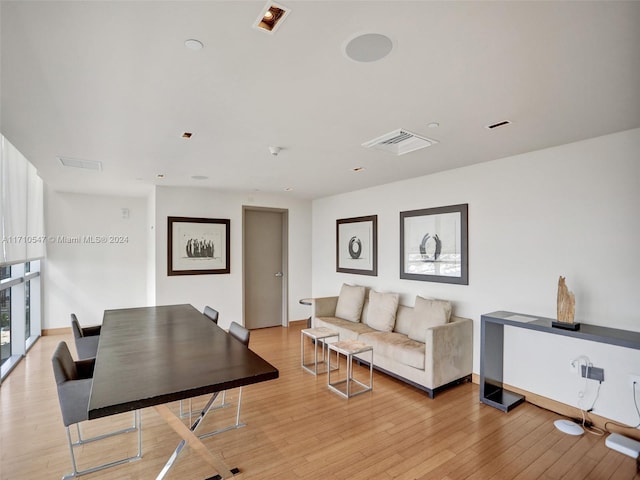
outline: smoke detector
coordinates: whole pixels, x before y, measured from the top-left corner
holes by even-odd
[[[374,148],[390,152],[396,155],[401,155],[434,145],[439,142],[438,141],[425,137],[416,134],[403,129],[398,129],[369,141],[362,144],[363,147],[370,148]]]
[[[269,151],[273,156],[277,156],[281,150],[281,147],[273,146],[269,146]]]

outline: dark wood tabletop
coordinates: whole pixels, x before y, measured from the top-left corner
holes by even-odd
[[[110,310],[105,311],[96,360],[88,413],[90,419],[116,414],[278,378],[279,373],[276,368],[246,347],[189,304]]]

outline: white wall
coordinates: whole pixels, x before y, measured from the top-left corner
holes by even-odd
[[[147,264],[147,268],[146,272],[147,276],[147,305],[156,305],[155,279],[156,271],[156,244],[155,240],[156,236],[155,227],[155,190],[154,188],[147,198],[147,222],[145,226],[146,228],[147,244],[147,253],[146,258]]]
[[[576,294],[576,321],[640,332],[640,250],[637,245],[640,234],[640,129],[637,129],[455,170],[313,201],[313,296],[336,295],[343,282],[367,285],[383,291],[396,291],[402,293],[401,304],[413,305],[416,294],[452,300],[455,314],[474,319],[474,373],[479,371],[479,327],[481,314],[501,309],[555,318],[558,276],[566,276],[568,287]],[[506,328],[505,382],[568,404],[577,405],[577,388],[585,386],[569,369],[570,360],[581,354],[589,356],[594,365],[605,369],[605,379],[594,413],[629,423],[638,423],[626,377],[628,373],[640,374],[640,351],[606,346]],[[399,279],[399,211],[469,203],[469,286],[464,286]],[[335,273],[335,219],[378,214],[378,277],[372,277]],[[595,395],[595,382],[590,382],[583,403]]]
[[[143,198],[100,196],[56,192],[47,187],[45,199],[45,215],[47,242],[47,256],[44,270],[44,329],[70,327],[70,313],[76,313],[82,325],[102,323],[103,310],[108,309],[147,305],[147,201]],[[122,219],[122,208],[129,208],[129,219]]]
[[[189,303],[201,311],[205,305],[210,305],[220,311],[220,325],[226,328],[233,320],[243,323],[242,271],[242,207],[249,206],[288,209],[289,234],[288,239],[289,253],[288,288],[288,320],[298,320],[308,317],[310,313],[309,307],[298,304],[299,299],[311,296],[311,260],[309,249],[311,242],[311,201],[294,199],[287,195],[268,195],[257,192],[249,195],[223,192],[202,188],[157,187],[156,192],[155,232],[156,246],[156,304]],[[217,218],[230,219],[231,265],[231,274],[167,276],[167,218],[170,216]]]

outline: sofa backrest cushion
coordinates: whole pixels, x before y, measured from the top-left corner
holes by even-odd
[[[413,307],[409,307],[404,305],[399,305],[397,311],[396,315],[396,319],[394,328],[394,332],[400,333],[408,336],[411,326],[413,323],[414,314],[413,313]]]
[[[343,284],[339,296],[336,307],[335,316],[353,322],[359,322],[364,302],[365,294],[365,287]]]
[[[368,307],[369,303],[369,288],[365,286],[365,298],[361,315],[361,319],[360,321],[365,324],[367,324],[367,320],[369,309]]]
[[[394,329],[399,299],[399,294],[395,293],[382,293],[371,290],[369,293],[368,312],[367,310],[366,321],[368,326],[379,331],[390,332]]]
[[[438,325],[442,325],[448,323],[450,319],[452,310],[450,302],[444,300],[426,299],[417,295],[413,313],[414,317],[408,334],[408,338],[425,343],[427,329]]]

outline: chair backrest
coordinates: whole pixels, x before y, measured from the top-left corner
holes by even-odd
[[[205,306],[203,313],[206,316],[211,319],[214,323],[218,324],[219,313],[218,311],[214,309],[209,306]]]
[[[73,333],[75,338],[82,338],[83,336],[83,332],[78,321],[77,316],[73,313],[71,313],[71,324]]]
[[[67,342],[60,342],[57,347],[52,357],[52,362],[55,379],[57,384],[60,385],[69,380],[74,380],[78,378],[78,373],[75,361],[73,359],[66,343]]]
[[[234,321],[230,324],[229,333],[230,334],[241,342],[246,346],[248,346],[250,337],[250,331],[244,327]]]

